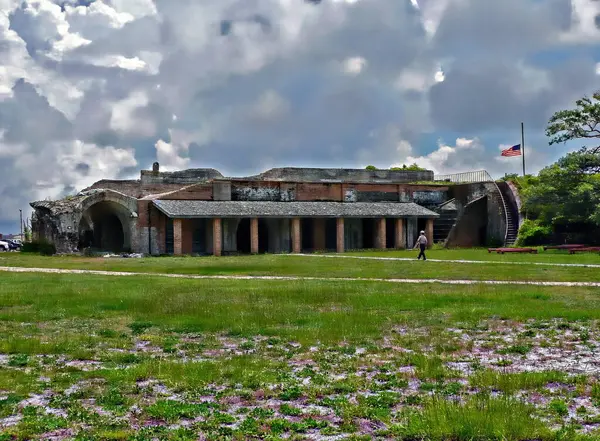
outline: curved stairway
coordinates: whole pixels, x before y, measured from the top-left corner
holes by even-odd
[[[518,237],[519,223],[519,216],[518,209],[512,201],[514,197],[507,183],[505,182],[498,182],[497,185],[498,189],[502,196],[501,200],[505,210],[507,229],[505,241],[505,246],[509,246],[514,245]]]

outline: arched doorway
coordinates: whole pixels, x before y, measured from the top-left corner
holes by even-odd
[[[79,226],[80,247],[85,248],[91,248],[103,251],[118,252],[131,251],[131,241],[129,225],[130,213],[128,209],[122,205],[112,201],[101,201],[90,206],[83,214]]]

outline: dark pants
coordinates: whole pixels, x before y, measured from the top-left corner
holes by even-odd
[[[420,250],[420,254],[419,252],[418,259],[420,260],[422,256],[424,261],[426,258],[425,253],[426,245],[422,244],[419,244]]]

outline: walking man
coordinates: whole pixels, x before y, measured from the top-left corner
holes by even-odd
[[[428,242],[427,238],[424,231],[421,231],[414,248],[415,250],[418,246],[420,248],[420,252],[418,256],[418,260],[420,260],[422,256],[424,261],[427,260],[426,257],[425,252]]]

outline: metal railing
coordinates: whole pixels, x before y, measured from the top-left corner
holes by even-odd
[[[504,243],[506,246],[509,231],[508,226],[508,209],[506,202],[500,189],[496,182],[486,170],[480,170],[476,171],[434,176],[434,181],[439,181],[455,183],[493,183],[496,191],[500,198],[502,206],[505,223],[505,228]]]
[[[434,176],[434,181],[442,181],[456,183],[468,183],[489,182],[493,182],[493,179],[486,170],[478,170],[480,171],[475,171],[452,174],[440,175]]]

